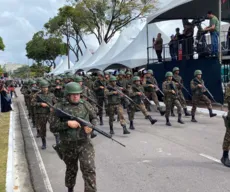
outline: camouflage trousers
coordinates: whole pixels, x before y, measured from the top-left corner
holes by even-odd
[[[99,97],[97,99],[98,101],[98,105],[102,107],[100,108],[98,108],[98,113],[99,117],[102,117],[103,115],[103,108],[105,101],[104,97]]]
[[[37,124],[40,135],[41,138],[45,138],[46,136],[46,125],[48,121],[49,117],[49,114],[37,114]]]
[[[178,99],[182,107],[183,108],[187,108],[186,100],[185,100],[182,90],[178,90]],[[172,107],[173,110],[174,106],[174,104]]]
[[[109,103],[108,107],[109,119],[109,125],[113,125],[114,117],[115,113],[117,112],[119,120],[120,120],[120,123],[123,127],[123,125],[127,125],[126,124],[124,116],[123,108],[121,104],[115,105],[110,105]]]
[[[65,182],[65,186],[69,188],[74,187],[76,183],[76,179],[78,170],[78,160],[80,163],[80,168],[82,172],[83,177],[85,186],[85,188],[84,192],[95,192],[97,191],[96,186],[95,155],[94,147],[90,141],[80,143],[72,142],[65,143],[61,142],[61,147],[62,151],[63,159],[66,165]]]
[[[203,95],[199,96],[193,95],[192,98],[192,108],[191,112],[192,116],[195,116],[195,112],[196,112],[197,105],[199,102],[200,101],[204,102],[205,103],[207,108],[210,109],[212,109],[211,101],[209,100],[207,96]]]
[[[160,107],[160,106],[159,102],[158,97],[155,91],[153,92],[145,92],[146,97],[150,100],[153,100],[156,106],[159,107]],[[150,106],[150,104],[146,101],[145,100],[145,105],[148,106]]]
[[[229,151],[230,143],[230,117],[228,116],[224,118],[225,125],[226,129],[226,132],[224,138],[222,147],[223,151]]]
[[[177,112],[178,114],[182,114],[182,107],[180,103],[179,99],[175,98],[168,98],[166,99],[165,100],[166,110],[165,117],[169,118],[170,113],[172,108],[172,106],[176,106],[177,108]]]
[[[133,121],[135,114],[136,110],[136,106],[132,104],[130,105],[129,105],[127,110],[129,119],[129,121]],[[138,104],[137,106],[138,110],[139,108],[140,110],[144,115],[145,117],[149,115],[145,106],[142,102],[141,104]]]

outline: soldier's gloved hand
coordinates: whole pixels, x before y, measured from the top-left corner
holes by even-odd
[[[172,90],[172,93],[175,94],[175,92],[176,91]]]
[[[113,91],[113,94],[118,94],[118,92],[117,91]]]
[[[73,120],[69,120],[67,123],[69,127],[75,129],[73,128],[77,128],[81,127],[79,123],[77,121]]]
[[[148,85],[153,88],[155,86],[152,84]]]
[[[91,128],[87,126],[85,126],[84,129],[87,134],[88,134],[92,132],[92,128]]]
[[[47,107],[48,105],[45,103],[41,103],[42,108],[43,107]]]
[[[98,87],[101,89],[104,89],[104,87],[102,86]]]
[[[141,92],[137,92],[137,95],[141,96],[143,94]]]
[[[202,88],[203,86],[204,85],[198,84],[198,87]]]

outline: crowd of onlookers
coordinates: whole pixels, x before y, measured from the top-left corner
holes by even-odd
[[[157,37],[153,39],[153,49],[155,50],[159,64],[162,62],[162,53],[167,46],[172,60],[176,60],[193,59],[195,50],[198,55],[200,59],[205,56],[218,57],[219,36],[220,32],[219,21],[217,17],[212,13],[213,12],[208,10],[207,17],[210,21],[209,27],[202,28],[201,23],[206,19],[195,19],[191,22],[187,19],[183,19],[182,22],[184,28],[182,34],[179,28],[176,28],[175,34],[171,35],[170,40],[166,47],[163,43],[163,40],[160,33],[158,33]],[[229,28],[226,39],[228,50],[228,55],[230,55],[230,26]],[[210,33],[211,45],[208,41],[207,43],[205,34]],[[194,37],[194,30],[196,26],[198,29],[195,39]],[[195,46],[193,45],[195,41]]]

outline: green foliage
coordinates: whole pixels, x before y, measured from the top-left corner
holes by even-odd
[[[3,40],[0,36],[0,50],[4,51],[5,47],[4,42],[3,44]]]
[[[44,32],[42,31],[38,31],[40,32],[35,33],[32,40],[27,43],[26,45],[27,57],[34,60],[38,63],[45,61],[46,63],[49,67],[53,66],[56,67],[55,60],[58,56],[67,54],[66,53],[66,44],[62,42],[62,39],[60,38],[53,37],[45,38]]]
[[[23,66],[14,71],[13,74],[10,75],[13,77],[22,78],[26,78],[30,77],[30,67],[28,65],[24,65],[26,66]]]
[[[134,20],[145,16],[150,13],[150,12],[154,7],[155,0],[143,0],[139,1],[127,0],[82,0],[77,2],[75,6],[76,12],[78,19],[85,23],[85,31],[95,35],[97,37],[99,44],[103,40],[107,43],[114,36],[116,32],[120,30]]]

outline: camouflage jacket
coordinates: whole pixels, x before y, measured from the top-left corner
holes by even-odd
[[[224,96],[225,102],[226,102],[230,103],[230,84],[228,84],[226,88],[225,97]]]
[[[190,85],[191,90],[193,95],[198,96],[204,95],[202,94],[206,91],[204,90],[206,89],[198,87],[198,84],[200,84],[204,85],[204,81],[201,79],[199,79],[195,78],[191,80]]]
[[[142,102],[143,96],[137,94],[137,92],[138,92],[142,91],[140,92],[144,93],[144,87],[141,85],[139,85],[133,84],[132,87],[131,86],[128,90],[128,94],[133,100],[136,104],[141,104]]]
[[[108,100],[108,104],[111,105],[117,105],[121,103],[121,98],[120,94],[115,94],[113,93],[115,90],[109,87],[108,86],[105,90],[105,96],[106,96]],[[113,87],[115,88],[120,90],[118,86]],[[112,87],[114,86],[110,85]]]
[[[144,87],[144,90],[147,92],[155,92],[156,90],[157,89],[148,85],[156,85],[158,88],[158,84],[156,79],[152,76],[153,77],[148,77],[144,78],[142,83]]]
[[[31,102],[32,106],[36,107],[36,113],[39,114],[47,114],[47,116],[50,112],[50,108],[48,107],[42,107],[41,105],[42,101],[38,98],[40,97],[41,98],[52,105],[57,102],[55,97],[53,93],[47,92],[49,93],[45,94],[41,92],[38,93],[33,96],[35,97],[33,97]]]
[[[67,123],[68,119],[64,119],[56,115],[55,112],[52,112],[51,118],[50,131],[54,133],[59,132],[61,142],[62,141],[78,141],[89,140],[90,138],[90,134],[86,134],[83,127],[74,129],[70,128]],[[63,101],[56,104],[55,103],[55,107],[60,109],[74,116],[79,117],[95,125],[97,124],[97,118],[96,114],[93,109],[92,105],[88,102],[84,100],[79,100],[81,101],[77,104],[72,104],[66,100],[63,100]]]
[[[177,99],[178,97],[178,90],[176,85],[174,81],[164,81],[162,85],[162,90],[165,96],[166,101],[168,99]],[[176,91],[175,92],[175,94],[172,93],[172,90]]]
[[[97,97],[104,97],[104,89],[100,89],[100,86],[104,86],[105,88],[106,84],[106,81],[102,81],[98,79],[98,80],[95,81],[93,87],[94,90]]]
[[[173,81],[178,84],[177,86],[178,90],[181,90],[182,89],[183,81],[181,76],[177,75],[173,75]],[[181,85],[179,85],[180,82]]]

